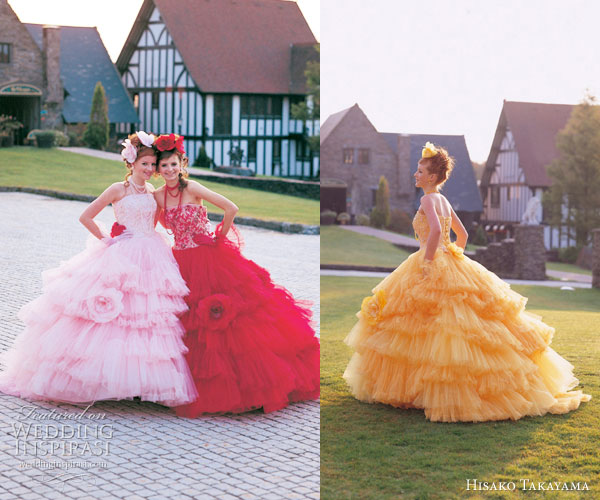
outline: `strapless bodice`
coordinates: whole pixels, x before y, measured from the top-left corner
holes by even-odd
[[[415,233],[415,237],[419,240],[422,247],[425,245],[429,236],[430,229],[427,217],[424,213],[418,210],[412,222]],[[451,243],[450,236],[451,224],[452,220],[451,216],[444,216],[437,214],[440,221],[441,229],[441,234],[439,244],[438,246],[447,246]]]
[[[144,193],[142,194],[129,194],[118,201],[113,203],[113,209],[117,222],[123,226],[134,235],[143,235],[150,234],[155,232],[155,227],[154,220],[157,206],[152,193]]]
[[[210,222],[207,215],[207,210],[205,206],[196,204],[183,204],[178,206],[168,207],[165,211],[165,223],[173,232],[175,241],[174,248],[179,250],[198,246],[214,240],[214,234],[211,230]]]

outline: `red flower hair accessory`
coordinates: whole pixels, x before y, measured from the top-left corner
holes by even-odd
[[[172,133],[168,135],[164,134],[159,136],[156,140],[154,144],[159,151],[168,151],[176,149],[180,154],[185,154],[184,145],[183,141],[185,137]]]

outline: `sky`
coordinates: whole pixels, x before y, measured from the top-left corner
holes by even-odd
[[[69,26],[96,26],[112,60],[116,61],[129,33],[144,0],[103,0],[99,1],[79,0],[9,0],[9,4],[23,23],[50,24]],[[319,24],[320,20],[319,5],[319,0],[298,0],[297,3],[315,36],[319,40]]]
[[[418,0],[321,0],[321,121],[325,120],[329,115],[358,103],[379,132],[464,135],[472,161],[482,162],[487,159],[504,100],[572,104],[581,102],[587,89],[600,98],[600,62],[598,58],[600,2],[596,0]]]

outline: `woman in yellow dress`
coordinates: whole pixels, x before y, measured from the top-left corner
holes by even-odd
[[[379,402],[402,408],[424,409],[426,417],[433,421],[454,422],[461,421],[472,422],[511,419],[572,411],[591,398],[581,391],[570,391],[579,384],[572,372],[573,366],[549,347],[555,329],[542,322],[541,318],[525,311],[526,298],[513,291],[507,283],[463,254],[467,239],[467,232],[448,201],[439,191],[453,169],[453,161],[446,150],[427,142],[415,173],[416,185],[424,190],[421,205],[412,223],[421,247],[373,289],[373,296],[365,298],[358,316],[359,320],[345,340],[355,351],[343,375],[356,398],[369,403]],[[450,241],[451,228],[457,236],[456,244]]]

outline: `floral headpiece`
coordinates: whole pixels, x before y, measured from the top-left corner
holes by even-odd
[[[438,154],[438,152],[434,145],[430,142],[426,142],[425,146],[422,150],[422,158],[430,158]]]
[[[185,154],[184,145],[184,136],[179,135],[172,133],[168,135],[164,134],[159,136],[155,141],[154,146],[160,151],[164,151],[177,150],[180,154]]]
[[[128,137],[122,144],[124,148],[121,153],[121,156],[130,164],[134,163],[137,158],[138,152],[138,148],[132,144],[130,139]],[[152,147],[156,137],[152,134],[148,134],[143,131],[137,131],[135,134],[139,139],[142,145],[148,147]]]

